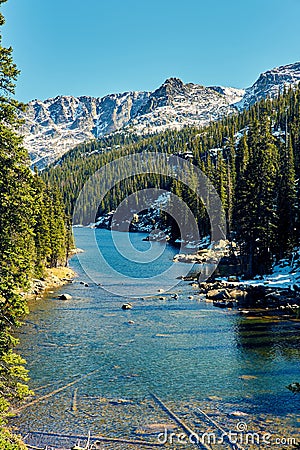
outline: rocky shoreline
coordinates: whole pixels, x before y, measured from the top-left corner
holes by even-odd
[[[300,320],[300,249],[295,247],[292,258],[279,260],[273,267],[272,274],[260,276],[250,280],[246,279],[239,260],[239,250],[235,243],[226,240],[210,243],[209,246],[191,254],[176,254],[173,261],[200,265],[199,274],[195,276],[188,276],[183,279],[192,282],[193,287],[199,287],[199,295],[203,296],[207,302],[212,302],[216,307],[225,308],[235,308],[242,314],[249,316],[273,316]],[[205,282],[201,273],[205,276],[205,267],[216,266],[213,275]]]
[[[67,267],[58,267],[56,268],[50,268],[46,269],[45,276],[40,279],[33,279],[31,282],[31,286],[28,292],[22,294],[29,300],[36,300],[42,297],[46,292],[60,287],[71,282],[77,275],[71,268]]]
[[[290,318],[300,319],[300,288],[296,285],[291,288],[276,288],[265,285],[250,285],[243,282],[235,281],[231,281],[235,277],[229,277],[227,281],[203,282],[199,282],[199,294],[205,295],[206,301],[211,302],[217,307],[232,308],[237,308],[243,314],[261,316],[267,315]]]

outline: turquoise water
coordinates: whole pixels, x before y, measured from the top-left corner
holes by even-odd
[[[141,296],[134,297],[137,288],[139,294],[153,290],[152,277],[172,266],[172,257],[178,251],[170,245],[154,243],[156,253],[164,252],[152,263],[129,263],[114,250],[109,231],[96,230],[96,238],[106,259],[127,277],[122,278],[100,263],[94,237],[94,229],[75,229],[76,244],[86,252],[73,257],[70,263],[79,276],[74,281],[31,305],[31,314],[20,335],[21,343],[19,350],[27,360],[31,378],[31,386],[39,397],[74,380],[81,375],[93,373],[72,387],[23,410],[14,422],[21,430],[41,430],[80,433],[87,431],[87,419],[70,412],[74,387],[78,388],[78,396],[82,409],[91,412],[92,404],[83,403],[94,398],[124,398],[139,403],[153,392],[166,401],[182,403],[204,402],[211,396],[220,398],[219,409],[223,403],[257,416],[270,415],[285,418],[289,416],[294,427],[299,412],[300,396],[293,395],[285,388],[288,384],[299,380],[300,354],[299,322],[241,318],[237,311],[221,310],[205,302],[188,282],[179,282],[176,278],[187,266],[178,265],[172,274],[173,279],[166,278],[163,287],[171,286],[170,293],[179,293],[178,300],[173,299],[169,293],[151,297]],[[151,244],[142,240],[143,234],[132,234],[130,238],[133,245],[141,252],[149,250]],[[93,432],[103,431],[104,416],[101,421],[94,411]],[[119,244],[126,254],[128,234],[118,233]],[[62,291],[71,294],[72,300],[62,301],[57,298]],[[125,301],[130,301],[134,307],[126,312],[120,308]],[[122,287],[124,298],[111,292]],[[154,286],[155,293],[161,285],[155,279]],[[134,279],[128,278],[134,271]],[[81,281],[87,282],[89,286],[84,286]]]

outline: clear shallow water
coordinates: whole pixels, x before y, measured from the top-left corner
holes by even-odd
[[[137,278],[150,278],[138,288],[153,289],[151,276],[172,265],[172,257],[178,251],[167,244],[163,254],[151,264],[128,263],[115,252],[107,230],[97,230],[96,235],[103,253],[113,266],[127,275],[134,271],[135,280],[122,280],[100,264],[94,244],[94,229],[75,229],[77,246],[86,251],[78,257],[73,257],[70,264],[78,274],[78,279],[32,305],[28,321],[21,331],[20,353],[27,359],[31,378],[31,386],[39,397],[74,380],[81,375],[96,371],[71,387],[22,411],[13,422],[22,430],[36,430],[85,433],[93,420],[93,433],[102,432],[112,419],[106,415],[113,413],[92,405],[93,399],[129,399],[137,405],[153,392],[161,398],[179,405],[208,401],[210,397],[215,398],[220,411],[225,403],[229,412],[236,409],[261,417],[272,415],[289,421],[290,427],[296,427],[299,414],[300,396],[292,395],[285,386],[299,380],[300,354],[299,322],[242,318],[237,312],[220,310],[205,302],[186,281],[172,288],[170,293],[179,292],[179,299],[175,300],[168,294],[158,294],[167,298],[152,297],[128,299],[134,305],[132,310],[124,311],[120,308],[129,295],[136,292]],[[143,234],[132,234],[130,238],[139,251],[148,250],[150,243],[142,241]],[[84,415],[72,414],[72,397],[78,388],[78,404]],[[99,282],[109,288],[122,285],[125,298],[100,287]],[[121,247],[126,251],[128,235],[118,233]],[[71,293],[72,299],[68,301],[57,300],[61,292]],[[181,273],[178,264],[171,285],[178,283],[175,276]],[[161,251],[162,244],[155,243],[157,252]],[[83,266],[92,277],[92,281],[83,270]],[[119,420],[128,421],[124,413]],[[156,293],[160,285],[154,281]],[[88,282],[89,286],[85,287],[80,281]]]

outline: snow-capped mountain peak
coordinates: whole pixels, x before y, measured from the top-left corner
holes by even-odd
[[[300,83],[300,61],[286,66],[280,66],[262,73],[254,84],[250,88],[246,89],[245,96],[236,106],[240,109],[247,108],[262,98],[270,97],[274,97],[286,87]]]
[[[29,103],[25,117],[25,123],[22,130],[25,137],[25,145],[29,151],[32,164],[42,168],[54,161],[77,144],[106,135],[115,131],[133,132],[143,135],[159,132],[169,129],[179,129],[185,126],[201,126],[242,109],[247,108],[257,101],[268,96],[273,97],[286,86],[300,82],[300,61],[296,63],[278,67],[262,73],[254,84],[246,90],[220,86],[212,86],[206,87],[198,84],[190,83],[185,84],[181,79],[174,77],[169,78],[153,92],[135,91],[108,95],[102,98],[98,98],[87,96],[76,97],[68,96],[58,96],[44,101],[34,100]]]
[[[123,127],[137,112],[146,102],[151,93],[145,92],[127,92],[120,94],[114,94],[99,98],[87,96],[76,97],[68,96],[58,96],[44,101],[34,100],[29,103],[25,116],[25,123],[21,131],[25,136],[25,145],[29,151],[33,166],[44,167],[65,153],[77,144],[103,136]]]
[[[160,132],[170,128],[179,129],[185,126],[203,126],[211,120],[216,120],[228,114],[235,112],[235,108],[232,104],[242,99],[245,91],[232,88],[223,88],[207,87],[192,83],[185,84],[178,78],[168,78],[160,87],[150,94],[148,99],[128,125],[141,134],[146,134],[150,132]]]

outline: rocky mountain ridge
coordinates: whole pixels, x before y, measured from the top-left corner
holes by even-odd
[[[106,135],[115,131],[133,132],[143,135],[160,132],[170,128],[180,129],[185,126],[201,126],[227,115],[248,107],[257,101],[268,96],[273,97],[286,86],[300,82],[300,62],[280,67],[262,73],[254,84],[246,90],[226,87],[214,86],[207,87],[192,83],[185,84],[179,78],[169,78],[157,89],[152,92],[139,92],[135,91],[108,95],[102,98],[98,98],[87,96],[76,97],[68,96],[61,96],[43,101],[34,100],[29,103],[25,116],[25,121],[22,131],[25,137],[25,145],[29,152],[32,164],[42,168],[53,162],[77,144]]]
[[[285,87],[296,84],[300,82],[300,62],[296,62],[296,63],[278,67],[275,68],[262,73],[254,84],[245,90],[245,94],[242,100],[236,104],[237,108],[241,110],[249,107],[262,98],[270,97],[272,98],[277,96],[279,92],[282,92]]]
[[[76,97],[68,96],[61,96],[43,101],[33,100],[28,105],[25,117],[25,122],[21,130],[25,137],[24,142],[29,152],[32,163],[41,169],[54,161],[75,146],[83,142],[103,136],[121,128],[133,117],[142,105],[146,103],[150,93],[144,92],[130,92],[122,94],[114,94],[99,98],[87,96]]]

